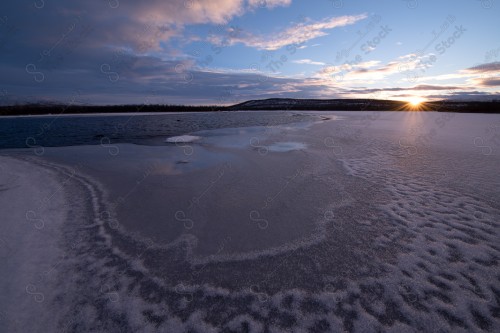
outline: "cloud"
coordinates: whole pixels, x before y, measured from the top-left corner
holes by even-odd
[[[76,96],[79,102],[95,104],[140,104],[144,103],[177,104],[233,104],[247,100],[269,97],[312,98],[339,98],[344,97],[363,98],[370,94],[378,98],[395,98],[399,92],[413,95],[417,92],[438,92],[441,99],[449,95],[459,97],[451,91],[463,92],[462,96],[474,96],[471,87],[454,85],[436,85],[422,84],[404,88],[400,87],[374,88],[353,88],[349,85],[339,84],[320,78],[299,78],[281,77],[276,75],[270,76],[255,70],[241,70],[207,69],[196,67],[195,60],[165,60],[154,56],[138,55],[131,53],[121,54],[119,63],[110,62],[111,67],[101,71],[99,66],[89,66],[89,64],[102,64],[101,58],[111,59],[113,54],[112,49],[103,49],[98,56],[90,50],[82,49],[81,53],[75,54],[73,61],[69,66],[52,70],[41,69],[45,76],[45,82],[34,85],[33,77],[26,74],[23,67],[18,68],[2,64],[0,70],[5,76],[10,78],[9,83],[2,85],[11,101],[23,102],[41,100],[51,100],[66,103]],[[376,62],[359,63],[358,66],[377,67]],[[476,96],[483,98],[491,98],[492,94],[483,93]],[[469,95],[464,94],[469,90]]]
[[[187,26],[201,24],[218,25],[222,31],[230,32],[224,37],[230,44],[241,44],[264,50],[275,50],[288,45],[303,49],[305,42],[328,34],[331,29],[351,25],[366,18],[366,14],[351,16],[332,17],[318,21],[306,19],[280,31],[266,35],[256,35],[229,27],[230,20],[261,7],[268,9],[290,5],[291,0],[270,0],[263,2],[252,0],[175,0],[119,1],[117,6],[111,6],[109,1],[66,2],[61,0],[45,1],[44,9],[36,9],[32,2],[12,1],[2,5],[2,20],[8,16],[8,23],[17,27],[16,34],[10,37],[2,49],[2,61],[0,65],[3,81],[0,90],[20,101],[47,98],[62,101],[68,100],[76,94],[92,103],[159,103],[226,104],[264,96],[330,98],[350,93],[362,95],[370,90],[350,87],[370,84],[369,79],[379,79],[407,68],[426,66],[413,55],[407,55],[385,64],[375,60],[337,66],[333,66],[310,59],[295,60],[297,64],[322,66],[313,78],[268,76],[260,72],[239,70],[216,70],[195,67],[197,56],[187,58],[178,45],[190,42],[189,38],[181,39]],[[469,86],[477,85],[491,92],[498,86],[498,77],[490,77],[499,71],[498,62],[474,67],[454,74],[470,79]],[[407,88],[388,87],[385,91],[447,91],[441,86],[423,85]],[[334,82],[325,78],[333,73],[345,73],[344,82]],[[214,44],[225,42],[220,36],[211,35]],[[379,86],[390,86],[382,81]],[[197,36],[204,41],[204,36]]]
[[[355,70],[360,71],[364,71],[370,68],[375,67],[381,62],[377,60],[370,60],[372,61],[360,62],[358,63],[354,62],[350,63],[346,63],[339,65],[334,65],[328,64],[317,73],[319,77],[327,77],[331,75],[340,74]]]
[[[411,87],[397,87],[375,88],[351,89],[350,92],[355,93],[367,94],[379,92],[391,92],[412,91],[446,91],[450,92],[454,90],[460,90],[467,89],[466,87],[456,86],[447,86],[431,85],[427,85],[421,84],[423,85],[418,85]]]
[[[250,7],[271,8],[282,6],[284,7],[290,5],[292,1],[290,0],[248,0],[248,1]]]
[[[114,1],[82,1],[74,2],[59,0],[46,1],[43,9],[37,9],[33,6],[28,6],[22,1],[8,3],[2,6],[2,14],[21,31],[18,35],[26,38],[16,38],[17,43],[49,48],[57,42],[63,34],[67,33],[72,25],[86,25],[93,28],[96,33],[92,35],[91,47],[120,47],[129,48],[141,53],[161,50],[160,42],[167,42],[173,38],[182,36],[185,27],[189,25],[202,24],[212,24],[225,25],[234,18],[242,15],[258,2],[251,0],[180,0]],[[265,7],[270,8],[290,4],[291,0],[268,0]]]
[[[486,87],[495,87],[500,86],[500,77],[496,77],[494,78],[490,78],[474,80],[475,83],[481,86]]]
[[[2,95],[13,96],[11,100],[20,102],[42,100],[66,101],[77,95],[88,103],[99,104],[148,102],[153,103],[225,104],[266,95],[283,96],[304,92],[304,96],[318,96],[331,88],[326,84],[312,84],[310,80],[266,76],[262,73],[242,72],[218,72],[197,68],[194,60],[180,60],[179,56],[171,56],[175,51],[171,40],[182,35],[186,26],[196,24],[215,24],[225,27],[230,20],[253,8],[254,2],[246,0],[179,0],[119,1],[117,6],[111,6],[109,1],[67,2],[60,0],[45,1],[45,8],[40,10],[21,2],[10,2],[4,5],[2,13],[19,31],[2,50],[2,63],[0,69],[3,77],[9,79],[2,82]],[[351,24],[365,16],[333,18],[317,22],[308,21],[291,27],[279,34],[272,36],[277,39],[284,35],[290,42],[307,40],[326,33],[328,29]],[[291,1],[266,1],[266,8],[288,5]],[[169,49],[165,49],[161,42],[168,42]],[[227,98],[229,88],[231,92],[231,98]],[[273,46],[283,41],[273,41]]]
[[[475,66],[460,70],[454,73],[444,74],[432,76],[422,77],[421,79],[425,81],[438,81],[467,79],[471,83],[479,85],[483,85],[483,81],[488,80],[494,80],[496,76],[500,75],[500,62],[490,62],[492,63],[487,63],[476,65]]]
[[[494,100],[500,98],[500,94],[480,91],[474,90],[469,90],[471,91],[466,91],[453,93],[449,94],[438,94],[426,96],[427,98],[434,99],[440,99],[457,100],[466,101],[464,100],[477,101],[489,101]]]
[[[295,60],[291,62],[298,64],[302,64],[313,65],[322,66],[327,65],[323,62],[320,62],[314,61],[310,59],[298,59],[300,60]]]
[[[184,102],[189,99],[186,79],[194,72],[194,61],[176,60],[184,56],[172,39],[178,38],[179,43],[187,25],[204,24],[225,26],[233,19],[252,9],[255,2],[248,0],[178,0],[114,1],[87,1],[71,2],[60,0],[44,1],[44,8],[37,9],[33,2],[27,3],[22,1],[2,3],[2,22],[7,21],[15,32],[1,45],[2,61],[0,65],[3,81],[0,89],[20,101],[43,99],[65,100],[77,91],[86,96],[94,103],[122,103],[139,102],[154,91],[159,91],[161,96],[168,96],[181,103],[179,95],[184,92]],[[265,7],[270,8],[290,4],[291,0],[281,1],[267,1]],[[221,89],[225,75],[213,76],[217,81],[214,90]],[[200,99],[206,99],[211,96],[204,94],[207,88],[199,87]],[[163,60],[151,55],[162,55]],[[209,74],[198,74],[205,77]]]
[[[366,14],[361,15],[334,17],[315,22],[302,22],[288,28],[280,32],[264,36],[252,34],[248,32],[244,32],[235,36],[228,38],[217,35],[213,35],[209,36],[208,41],[214,44],[218,45],[225,43],[229,45],[242,44],[254,48],[262,50],[276,50],[288,45],[295,45],[299,46],[304,43],[310,40],[327,35],[327,31],[339,27],[350,25],[366,18]]]
[[[418,85],[407,90],[449,90],[447,91],[453,90],[457,90],[464,89],[464,87],[456,86],[444,86],[436,85],[420,84],[422,85]]]
[[[144,103],[175,104],[232,104],[250,99],[258,99],[264,96],[285,97],[306,97],[310,96],[325,97],[324,92],[330,89],[329,85],[305,79],[270,76],[254,70],[219,70],[199,68],[193,60],[164,60],[154,56],[138,55],[131,53],[122,54],[117,58],[119,62],[104,62],[100,59],[113,59],[113,50],[104,48],[98,56],[89,49],[75,55],[67,66],[53,69],[37,68],[38,76],[43,75],[44,81],[38,83],[34,81],[35,77],[26,73],[23,66],[12,66],[0,64],[1,74],[12,79],[2,84],[2,96],[9,96],[8,100],[0,96],[0,104],[42,101],[51,101],[65,103],[77,96],[77,103],[100,104],[140,104]],[[330,90],[328,96],[333,95]]]
[[[482,87],[490,90],[500,86],[500,62],[491,62],[477,65],[466,69],[459,72],[464,78],[468,78],[467,82],[472,85]]]
[[[368,83],[384,80],[389,76],[397,74],[405,77],[409,73],[419,73],[432,66],[433,62],[431,59],[434,55],[430,54],[419,56],[412,54],[407,54],[397,58],[394,60],[382,65],[380,61],[374,60],[362,62],[360,58],[358,63],[356,59],[350,62],[334,66],[327,66],[315,74],[326,79],[332,79],[336,81],[341,81],[345,84],[349,82],[353,83],[361,81]]]
[[[463,72],[474,73],[491,73],[500,72],[500,62],[490,62],[492,63],[487,63],[478,65],[467,69]]]
[[[472,76],[470,74],[456,73],[452,73],[450,74],[444,74],[432,76],[429,76],[421,77],[420,80],[425,81],[443,81],[461,79],[467,78]]]

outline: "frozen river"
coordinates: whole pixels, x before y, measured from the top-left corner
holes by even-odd
[[[56,128],[46,119],[5,136],[0,155],[0,332],[92,331],[149,332],[187,331],[198,332],[468,332],[495,331],[500,325],[500,115],[419,112],[295,112],[221,114],[147,116],[130,129],[125,121],[116,137],[112,136],[117,120],[101,117],[108,127],[88,129],[80,120],[77,132],[71,132],[71,117],[63,117],[63,131],[51,136],[36,134]],[[20,125],[24,120],[2,118],[4,129]],[[214,125],[223,118],[225,126]],[[101,123],[93,118],[83,122]]]

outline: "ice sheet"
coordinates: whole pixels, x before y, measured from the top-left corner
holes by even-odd
[[[319,123],[304,128],[269,130],[265,128],[205,133],[187,157],[183,147],[148,147],[120,144],[118,155],[110,155],[108,147],[48,148],[45,155],[37,158],[32,151],[2,151],[6,154],[31,161],[2,163],[2,215],[11,217],[9,237],[4,238],[3,249],[24,248],[22,256],[12,256],[13,266],[30,257],[24,266],[35,272],[48,263],[55,264],[52,284],[41,284],[46,300],[35,318],[51,318],[24,323],[22,314],[32,309],[23,302],[37,296],[33,289],[23,293],[24,275],[16,270],[2,276],[2,283],[19,294],[6,293],[1,304],[12,304],[9,323],[23,332],[34,322],[46,331],[56,326],[74,331],[266,331],[301,331],[400,332],[405,331],[464,332],[494,331],[500,324],[499,225],[500,215],[498,167],[500,156],[497,139],[500,117],[492,115],[413,113],[323,113],[343,116],[338,120]],[[64,231],[36,239],[26,238],[25,211],[31,200],[57,189],[57,184],[65,184],[43,214]],[[303,142],[304,148],[283,153],[263,150],[278,142]],[[170,162],[179,172],[161,173],[152,161]],[[36,244],[56,244],[53,253]],[[11,211],[4,210],[10,202],[18,202]],[[58,250],[69,255],[58,260]],[[193,163],[197,168],[181,169]],[[241,144],[225,145],[240,140]]]
[[[202,137],[191,135],[182,135],[180,136],[176,136],[167,138],[165,141],[165,142],[172,143],[188,143],[196,141],[200,139]]]

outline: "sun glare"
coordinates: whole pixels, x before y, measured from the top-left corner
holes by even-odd
[[[423,101],[424,103],[424,99],[421,97],[420,97],[414,96],[416,97],[413,97],[408,100],[410,105],[414,107],[415,107],[419,106]]]

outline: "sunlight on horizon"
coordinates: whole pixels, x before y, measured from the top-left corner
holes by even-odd
[[[409,104],[413,107],[418,107],[421,103],[425,102],[425,99],[422,97],[418,96],[414,96],[408,99]]]

